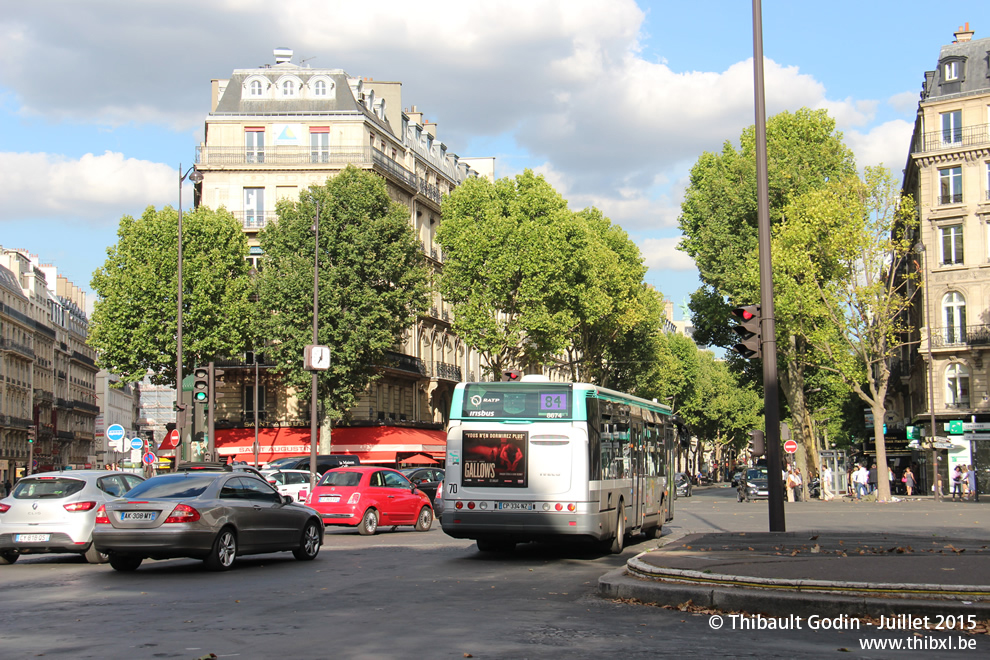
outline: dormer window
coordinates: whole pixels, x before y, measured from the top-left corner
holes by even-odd
[[[292,80],[286,80],[282,82],[282,95],[287,97],[295,95],[295,82]]]
[[[959,79],[959,61],[952,61],[944,63],[944,70],[943,79],[947,82],[955,81]]]
[[[314,96],[326,96],[326,82],[322,80],[315,81],[314,90]]]
[[[253,97],[261,97],[263,93],[263,89],[262,82],[256,79],[250,82],[249,91],[249,95]]]

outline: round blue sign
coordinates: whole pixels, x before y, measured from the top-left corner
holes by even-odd
[[[144,441],[140,438],[132,438],[130,441],[130,445],[132,449],[140,449],[144,446]]]
[[[150,464],[155,463],[156,459],[156,454],[149,452],[143,455],[143,463]]]
[[[113,424],[106,429],[106,436],[109,440],[114,441],[119,441],[125,437],[125,430],[123,426],[119,424]]]

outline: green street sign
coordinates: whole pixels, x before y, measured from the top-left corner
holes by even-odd
[[[947,426],[947,430],[949,434],[961,434],[964,432],[963,427],[963,420],[953,420],[948,422]]]
[[[910,440],[921,439],[920,427],[908,425],[906,428],[906,438]]]

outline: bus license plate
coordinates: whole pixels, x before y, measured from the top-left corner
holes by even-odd
[[[535,510],[535,504],[530,502],[496,502],[496,509],[503,510]]]
[[[135,512],[123,512],[121,515],[121,521],[153,521],[156,517],[156,512]]]

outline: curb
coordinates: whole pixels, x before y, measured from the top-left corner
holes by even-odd
[[[909,598],[873,597],[857,595],[737,586],[721,586],[674,582],[662,582],[654,578],[634,577],[624,567],[613,570],[598,579],[598,595],[604,598],[631,599],[658,605],[679,606],[690,601],[692,605],[720,611],[756,613],[784,617],[789,615],[812,616],[891,617],[904,614],[920,616],[955,615],[973,614],[981,618],[990,618],[990,602]]]
[[[874,595],[944,601],[964,600],[978,602],[990,600],[990,586],[978,585],[955,585],[951,587],[935,584],[900,584],[841,581],[811,580],[800,579],[796,580],[728,575],[654,566],[640,560],[638,555],[627,562],[626,571],[632,576],[652,579],[667,583],[674,582],[721,586],[835,594],[842,595]]]

